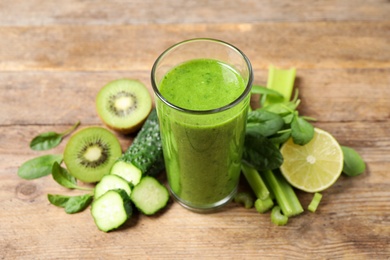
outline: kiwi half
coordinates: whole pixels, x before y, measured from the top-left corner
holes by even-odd
[[[79,180],[88,183],[92,183],[100,181],[104,175],[109,174],[112,166],[122,153],[121,146],[118,139],[113,133],[106,129],[101,127],[89,127],[81,130],[72,135],[67,144],[64,151],[64,162],[70,174]]]
[[[97,112],[102,121],[110,128],[124,134],[129,134],[139,130],[146,119],[152,108],[152,99],[146,86],[139,81],[131,79],[119,79],[111,82],[104,86],[98,93],[96,99],[96,106]]]

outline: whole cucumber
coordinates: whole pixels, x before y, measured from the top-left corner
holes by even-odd
[[[164,160],[160,133],[160,129],[156,109],[155,111],[155,107],[150,113],[147,119],[142,127],[136,136],[132,143],[125,152],[120,159],[126,162],[129,162],[141,170],[144,175],[155,175],[159,173],[165,169],[165,165]]]

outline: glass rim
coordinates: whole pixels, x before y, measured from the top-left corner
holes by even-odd
[[[163,102],[170,107],[178,111],[193,114],[209,114],[221,112],[229,109],[235,106],[245,99],[248,94],[250,93],[253,80],[253,73],[252,66],[249,60],[245,54],[239,49],[231,44],[221,40],[209,38],[194,38],[179,42],[173,45],[160,54],[154,63],[151,72],[151,82],[153,90],[157,97]],[[245,88],[243,92],[233,101],[224,106],[213,109],[205,110],[196,110],[184,108],[173,104],[166,99],[164,97],[159,90],[155,78],[156,71],[160,60],[164,58],[168,53],[180,46],[187,43],[192,42],[196,42],[198,41],[219,43],[236,51],[244,60],[247,66],[249,74],[248,80]]]

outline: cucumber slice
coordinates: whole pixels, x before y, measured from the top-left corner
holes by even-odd
[[[132,209],[131,202],[128,195],[124,190],[119,189],[117,190],[110,190],[105,193],[98,199],[93,202],[91,208],[91,213],[96,224],[99,230],[106,232],[110,231],[119,227],[123,224],[129,219],[132,214]]]
[[[140,181],[142,176],[142,171],[132,164],[133,163],[122,161],[117,161],[113,166],[111,169],[110,174],[113,174],[121,177],[127,181],[127,182],[132,183],[133,186],[137,185]]]
[[[148,215],[152,215],[156,213],[167,205],[169,198],[169,194],[167,188],[163,185],[156,179],[150,176],[146,176],[141,179],[139,185],[135,186],[130,196],[130,197],[134,204],[143,214]]]
[[[107,191],[117,189],[123,189],[129,197],[131,193],[131,189],[129,184],[126,180],[119,176],[115,175],[105,175],[101,180],[96,186],[94,192],[94,198],[97,199],[107,192]]]

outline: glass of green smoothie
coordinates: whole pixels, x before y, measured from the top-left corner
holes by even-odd
[[[216,209],[228,203],[236,193],[239,177],[247,114],[253,77],[251,65],[248,59],[240,50],[228,43],[214,39],[198,38],[184,41],[171,46],[159,56],[153,66],[151,76],[152,85],[156,98],[156,107],[159,120],[168,182],[171,193],[176,200],[184,207],[197,212],[208,212]]]

